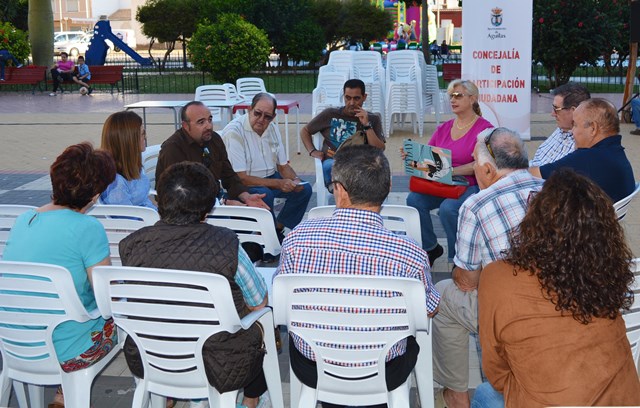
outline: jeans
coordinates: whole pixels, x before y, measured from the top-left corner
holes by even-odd
[[[286,193],[279,190],[261,186],[249,188],[249,192],[253,194],[265,194],[263,200],[271,209],[272,214],[274,214],[274,219],[286,227],[292,229],[301,221],[304,216],[307,206],[312,194],[312,187],[309,183],[302,185],[303,189],[298,192],[294,191]],[[274,211],[274,198],[284,198],[287,199],[283,208],[276,219]],[[266,177],[272,179],[283,179],[277,171],[272,176]]]
[[[439,207],[439,217],[445,231],[447,237],[448,253],[448,258],[453,259],[455,252],[455,245],[456,239],[459,208],[466,199],[479,191],[479,187],[476,185],[468,187],[463,195],[457,199],[447,199],[420,193],[410,192],[406,200],[407,205],[415,208],[419,211],[422,236],[422,248],[427,251],[434,249],[437,245],[437,238],[435,234],[431,218],[430,211]]]
[[[631,103],[632,119],[636,126],[636,128],[640,128],[640,98],[636,98],[631,101]]]
[[[474,394],[471,404],[471,408],[503,408],[505,407],[503,394],[502,394],[494,389],[489,382],[484,382],[477,387]]]
[[[331,174],[334,161],[334,159],[330,158],[326,158],[322,163],[322,167],[324,179],[325,186],[328,186],[329,184],[332,180],[332,174]]]
[[[0,52],[0,79],[5,79],[5,66],[7,61],[12,60],[14,65],[16,67],[21,64],[16,60],[16,59],[9,51],[5,49],[1,49]]]

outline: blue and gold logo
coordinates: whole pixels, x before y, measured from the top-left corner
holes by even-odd
[[[491,10],[492,14],[491,19],[491,24],[495,27],[499,27],[502,23],[503,20],[502,15],[502,9],[498,7],[496,7]]]

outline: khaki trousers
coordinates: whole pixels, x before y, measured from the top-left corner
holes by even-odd
[[[468,390],[469,376],[469,334],[478,332],[477,313],[477,291],[467,292],[460,291],[451,279],[436,283],[436,288],[441,295],[438,313],[432,321],[433,333],[433,358],[434,380],[444,386],[457,392],[464,392]]]

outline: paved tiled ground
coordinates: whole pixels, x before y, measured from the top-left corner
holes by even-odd
[[[0,93],[0,203],[41,205],[49,201],[50,185],[47,174],[48,168],[57,155],[68,145],[87,140],[99,145],[102,124],[110,113],[123,109],[124,105],[144,100],[189,100],[193,95],[124,95],[96,94],[90,97],[76,94],[67,94],[51,97],[46,94],[31,95],[26,93]],[[120,355],[96,381],[92,394],[94,408],[130,406],[133,390],[133,382],[124,360]],[[389,139],[386,150],[394,173],[392,193],[388,203],[405,204],[408,177],[403,176],[398,152],[402,139],[413,137],[408,128],[394,132]],[[551,101],[548,95],[533,95],[532,100],[532,141],[527,142],[529,153],[533,152],[540,143],[555,127],[555,123],[548,113]],[[159,144],[173,132],[172,116],[166,112],[161,111],[147,113],[149,144]],[[305,154],[296,154],[297,137],[295,124],[290,124],[291,164],[303,178],[313,183],[313,161]],[[637,201],[632,206],[625,222],[630,243],[634,252],[638,253],[640,224],[640,205]],[[634,168],[639,168],[640,138],[628,135],[632,125],[622,125],[623,142]],[[310,119],[311,101],[310,95],[282,95],[287,99],[298,99],[301,103],[300,122],[305,123]],[[288,402],[288,386],[289,376],[286,350],[280,355],[281,371],[286,402]],[[448,277],[449,266],[441,257],[434,266],[434,281]],[[470,374],[472,388],[480,382],[478,360],[473,351]],[[426,115],[425,135],[429,135],[435,130],[436,124],[433,115]],[[604,95],[619,106],[622,95]],[[444,238],[443,231],[435,219],[438,236]],[[47,389],[46,402],[50,399],[55,389]],[[309,208],[316,206],[314,196]],[[441,119],[447,120],[451,115],[444,115]],[[18,406],[13,399],[11,407]],[[415,391],[412,398],[415,402]]]

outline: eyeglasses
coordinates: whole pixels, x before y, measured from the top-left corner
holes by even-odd
[[[206,147],[204,147],[202,155],[202,163],[205,167],[209,168],[211,166],[212,162],[211,154],[208,148]]]
[[[453,92],[449,94],[449,98],[452,99],[460,99],[463,97],[468,96],[472,96],[469,94],[467,94],[459,92]]]
[[[563,110],[567,109],[567,110],[571,108],[572,107],[557,107],[554,105],[552,105],[552,108],[554,112],[558,113]]]
[[[264,119],[270,122],[275,119],[275,114],[271,115],[264,112],[259,111],[254,109],[252,112],[253,112],[253,116],[258,119],[262,117],[264,117]]]
[[[490,144],[490,141],[492,136],[498,128],[496,128],[491,131],[491,132],[484,140],[484,142],[488,151],[493,159],[496,160],[494,153]]]
[[[338,184],[342,187],[345,192],[348,192],[348,190],[347,190],[342,182],[334,180],[333,180],[328,184],[327,188],[332,192],[337,184]]]

